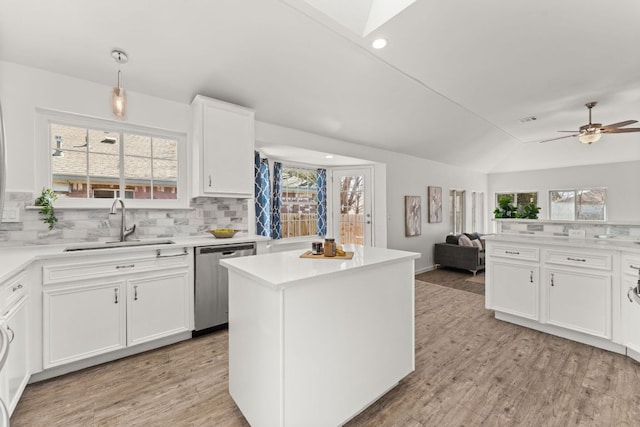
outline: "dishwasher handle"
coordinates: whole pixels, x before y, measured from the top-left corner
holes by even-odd
[[[247,250],[251,251],[255,254],[256,247],[255,244],[251,243],[252,244],[236,245],[207,246],[203,247],[196,247],[196,255],[207,254],[220,253],[224,256],[228,256],[239,251],[243,251]]]

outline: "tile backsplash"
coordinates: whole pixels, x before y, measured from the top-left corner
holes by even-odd
[[[19,209],[20,222],[0,222],[0,246],[8,246],[56,244],[107,240],[113,238],[118,239],[120,227],[120,215],[109,215],[108,209],[58,209],[54,211],[58,221],[53,230],[49,230],[36,209],[26,207],[33,205],[36,196],[28,192],[8,192],[5,202],[5,208]],[[128,227],[136,223],[135,238],[159,238],[202,235],[210,228],[230,228],[248,230],[248,203],[246,199],[215,198],[202,197],[191,200],[189,209],[138,209],[126,208],[126,222]]]

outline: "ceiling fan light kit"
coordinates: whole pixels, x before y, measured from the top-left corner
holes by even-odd
[[[589,112],[589,123],[580,127],[578,131],[574,133],[571,131],[559,131],[562,132],[569,132],[574,134],[540,141],[541,143],[553,141],[571,137],[577,137],[580,142],[584,144],[589,145],[600,140],[603,133],[623,133],[640,132],[640,128],[624,128],[631,124],[637,123],[637,120],[629,120],[608,125],[603,126],[601,123],[592,123],[592,110],[597,104],[597,102],[593,101],[585,104],[585,106]]]

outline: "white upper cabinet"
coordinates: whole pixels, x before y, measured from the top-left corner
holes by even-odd
[[[192,139],[194,159],[193,170],[193,197],[204,196],[246,198],[252,198],[254,191],[253,167],[254,133],[254,112],[249,109],[202,96],[197,94],[192,103],[193,134]]]

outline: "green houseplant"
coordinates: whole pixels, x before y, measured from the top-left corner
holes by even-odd
[[[517,218],[518,216],[517,211],[517,207],[511,203],[511,198],[507,196],[504,196],[499,199],[498,203],[498,207],[494,208],[494,218]]]
[[[51,189],[47,188],[43,188],[41,194],[35,201],[34,205],[42,208],[38,212],[38,213],[45,216],[43,222],[48,225],[49,230],[53,229],[55,224],[58,220],[54,213],[53,201],[54,203],[57,199],[57,196]]]
[[[531,203],[524,206],[522,211],[519,215],[520,218],[529,219],[538,219],[538,214],[541,208],[537,206],[533,203]]]

